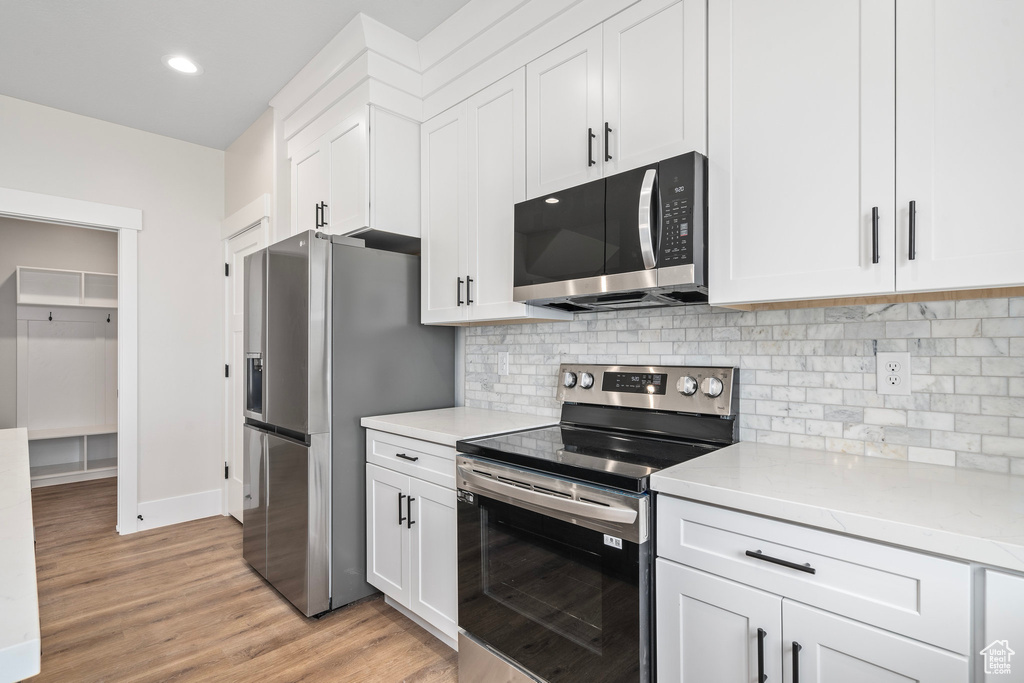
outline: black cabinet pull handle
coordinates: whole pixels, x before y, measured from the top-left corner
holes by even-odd
[[[802,565],[796,563],[765,555],[760,550],[752,551],[747,550],[744,555],[752,558],[780,565],[781,566],[812,574],[816,574],[816,570],[811,565],[806,563]]]
[[[403,500],[406,496],[400,492],[398,498],[398,522],[399,526],[406,522],[406,518],[402,514],[402,504]]]
[[[607,121],[606,123],[605,121],[604,139],[605,157],[605,161],[610,161],[614,157],[610,154],[609,139],[609,135],[612,131]]]
[[[419,457],[417,456],[409,456],[404,453],[396,453],[396,457],[409,461],[414,462],[418,461]]]
[[[909,260],[916,260],[916,201],[913,200],[909,202]]]
[[[316,223],[315,227],[318,229],[322,226],[321,213],[321,204],[317,203],[315,207],[315,223]]]
[[[757,645],[758,667],[758,683],[764,683],[767,681],[767,677],[764,672],[764,640],[767,632],[761,628],[757,628],[757,635],[758,640]]]
[[[872,207],[872,264],[878,264],[880,260],[879,251],[879,216],[878,207]]]
[[[792,646],[792,662],[793,666],[792,683],[799,683],[799,653],[802,648],[798,642],[793,641]]]
[[[457,306],[463,305],[462,296],[462,287],[463,281],[461,278],[457,278]]]
[[[466,300],[467,305],[472,305],[473,301],[471,297],[471,286],[473,279],[467,275],[466,282],[466,289],[467,293]]]
[[[321,202],[321,223],[322,223],[321,227],[328,227],[328,221],[327,214],[328,206],[325,202]]]
[[[416,523],[411,516],[411,503],[417,499],[410,496],[407,499],[407,529],[411,529],[411,526]]]
[[[588,128],[588,167],[597,164],[593,157],[593,140],[597,137],[594,133],[592,128]]]

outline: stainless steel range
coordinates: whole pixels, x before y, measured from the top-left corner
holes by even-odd
[[[738,441],[738,370],[727,367],[605,366],[566,364],[560,370],[561,423],[556,426],[458,443],[459,680],[463,683],[510,681],[587,682],[650,681],[653,672],[652,503],[648,490],[650,474]]]

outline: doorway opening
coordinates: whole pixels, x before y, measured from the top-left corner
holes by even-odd
[[[30,468],[33,488],[117,477],[118,260],[118,232],[0,217],[0,343],[0,428],[21,427],[28,429]],[[116,504],[111,506],[111,517],[116,517]]]

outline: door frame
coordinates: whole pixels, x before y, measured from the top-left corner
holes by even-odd
[[[270,245],[270,218],[272,207],[272,196],[266,193],[222,221],[221,232],[222,239],[221,254],[227,264],[229,256],[229,242],[233,237],[253,229],[258,229],[261,233],[261,239],[264,246]],[[224,364],[231,366],[230,337],[231,333],[230,278],[225,276],[223,295],[224,304],[223,335],[223,344]],[[222,452],[225,462],[230,462],[230,386],[231,378],[225,376],[222,406],[223,434]],[[222,482],[222,515],[230,516],[228,496],[229,492],[229,481],[226,477]]]
[[[118,454],[117,477],[117,532],[123,535],[138,531],[138,466],[139,446],[138,413],[139,380],[138,369],[138,234],[142,229],[142,210],[0,187],[0,216],[30,221],[92,229],[114,230],[118,235],[118,420],[117,442]]]

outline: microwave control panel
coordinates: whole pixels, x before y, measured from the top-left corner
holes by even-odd
[[[658,175],[661,214],[658,267],[665,267],[694,264],[695,254],[703,249],[704,224],[704,192],[705,158],[696,152],[663,161],[659,164]]]

